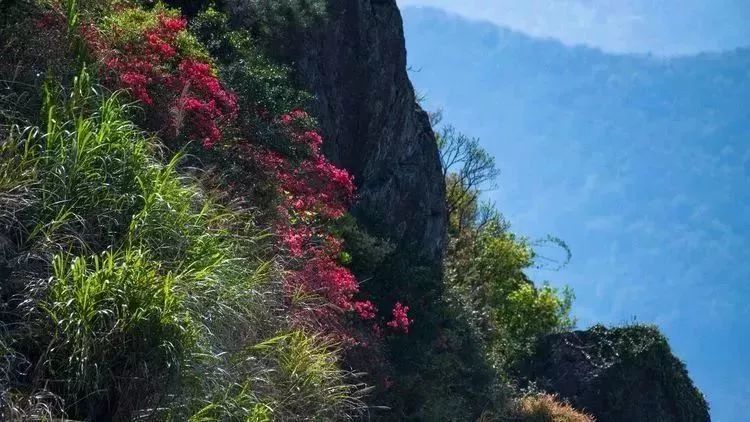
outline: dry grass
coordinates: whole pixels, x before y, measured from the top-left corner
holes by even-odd
[[[567,403],[560,400],[555,396],[547,394],[540,394],[526,396],[519,400],[517,409],[518,419],[525,422],[595,422],[595,419],[591,416],[575,409]]]

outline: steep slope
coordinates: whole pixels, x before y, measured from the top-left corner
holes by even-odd
[[[403,247],[423,253],[426,258],[434,262],[440,259],[444,245],[445,220],[444,207],[444,188],[437,148],[427,115],[416,102],[412,86],[408,78],[402,21],[395,0],[334,0],[329,3],[328,22],[297,50],[296,65],[304,86],[317,97],[312,112],[319,120],[327,143],[326,152],[335,163],[348,169],[355,176],[360,200],[353,213],[378,233],[387,236]]]

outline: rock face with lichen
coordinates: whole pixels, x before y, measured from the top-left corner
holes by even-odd
[[[296,50],[294,60],[302,84],[316,96],[312,113],[319,119],[326,141],[326,153],[335,163],[348,169],[355,176],[360,200],[352,213],[377,234],[388,237],[402,248],[421,253],[428,261],[439,262],[444,248],[446,219],[444,207],[444,184],[437,147],[427,114],[417,104],[413,88],[408,78],[405,45],[401,16],[395,0],[331,0],[328,5],[327,22],[303,40],[302,47]]]
[[[600,422],[623,422],[646,421],[673,422],[701,422],[710,421],[707,404],[704,397],[692,382],[683,363],[673,355],[665,337],[655,327],[635,326],[608,329],[602,326],[595,326],[588,330],[549,335],[541,340],[534,356],[522,365],[521,371],[526,379],[544,391],[558,394],[569,401],[572,405],[593,415]]]

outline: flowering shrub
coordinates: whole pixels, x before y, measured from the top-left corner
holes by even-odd
[[[221,128],[236,117],[238,109],[236,96],[222,87],[208,57],[188,32],[186,20],[163,8],[158,8],[153,12],[147,12],[136,9],[124,9],[105,21],[100,30],[90,25],[84,27],[83,34],[93,54],[103,65],[103,80],[110,88],[127,90],[136,99],[149,108],[150,115],[156,116],[152,125],[160,128],[167,128],[167,137],[176,138],[183,132],[190,140],[199,140],[206,149],[212,148],[222,137]]]
[[[291,274],[287,279],[287,289],[290,293],[303,292],[325,298],[326,307],[315,307],[314,313],[303,310],[305,322],[324,326],[325,331],[345,341],[354,342],[349,331],[341,325],[341,314],[352,312],[362,321],[376,320],[378,309],[369,301],[356,299],[360,292],[359,284],[350,270],[342,265],[340,258],[344,251],[341,240],[330,233],[330,221],[344,215],[354,197],[354,180],[346,171],[335,166],[324,157],[320,149],[323,139],[314,128],[309,117],[304,111],[295,110],[274,119],[274,124],[281,128],[280,132],[285,134],[288,144],[275,150],[259,145],[244,144],[242,148],[244,155],[257,165],[266,179],[273,182],[281,199],[278,209],[279,216],[276,231],[283,246],[298,264],[292,266]],[[408,318],[402,317],[394,328],[395,332],[408,332]],[[374,334],[379,338],[380,327],[376,322],[372,325]],[[409,309],[400,308],[403,313]]]
[[[359,283],[354,275],[342,262],[344,252],[342,241],[331,234],[330,223],[344,215],[354,198],[355,185],[352,176],[326,159],[320,150],[323,140],[312,118],[299,107],[282,108],[299,100],[304,96],[294,94],[285,71],[275,69],[267,62],[253,57],[250,38],[237,33],[223,37],[215,28],[226,28],[225,20],[212,11],[199,26],[212,52],[234,50],[233,62],[246,63],[238,79],[221,67],[231,84],[239,89],[239,97],[223,86],[209,56],[188,31],[186,19],[158,5],[152,12],[127,7],[105,19],[99,28],[89,24],[82,27],[83,37],[96,59],[102,63],[104,83],[113,88],[126,90],[147,108],[150,124],[172,139],[184,135],[189,139],[201,141],[204,148],[217,150],[222,164],[227,164],[238,177],[230,183],[231,194],[266,206],[281,247],[289,256],[285,289],[291,306],[296,306],[297,298],[317,297],[316,306],[300,305],[295,319],[343,339],[351,339],[345,316],[351,314],[369,323],[378,334],[377,309],[371,302],[361,299]],[[408,308],[399,305],[388,325],[396,332],[407,333],[410,321],[406,315]],[[216,149],[228,126],[245,137],[243,141],[225,142]],[[251,65],[261,66],[256,73]],[[249,83],[259,77],[260,83]]]
[[[289,149],[292,156],[304,156],[300,159],[287,159],[276,152],[268,150],[259,154],[258,158],[274,176],[278,182],[284,196],[287,208],[295,213],[315,213],[325,218],[338,218],[343,216],[353,199],[355,187],[353,179],[346,170],[338,168],[327,160],[320,150],[323,138],[315,131],[309,129],[309,116],[303,111],[297,110],[283,116],[278,120],[291,142]]]

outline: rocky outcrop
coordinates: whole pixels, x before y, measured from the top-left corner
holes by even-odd
[[[710,421],[707,404],[703,396],[693,384],[683,363],[672,354],[666,339],[655,327],[637,326],[609,329],[597,325],[589,330],[550,335],[540,341],[535,355],[520,369],[527,380],[535,382],[537,387],[549,393],[555,393],[568,400],[572,405],[593,415],[598,422],[623,422],[646,421],[673,422],[701,422]]]
[[[423,253],[426,258],[436,263],[441,257],[445,241],[444,185],[436,143],[427,115],[416,102],[413,88],[408,78],[405,46],[401,16],[395,0],[330,0],[326,23],[304,39],[293,59],[303,86],[316,96],[312,112],[319,120],[326,139],[326,153],[332,161],[352,172],[358,185],[359,201],[352,213],[376,234],[388,237],[402,248]]]

